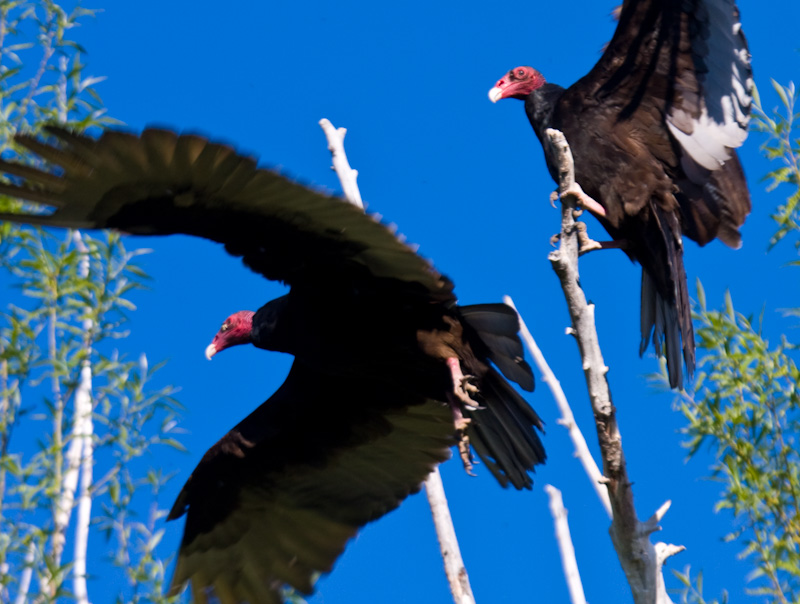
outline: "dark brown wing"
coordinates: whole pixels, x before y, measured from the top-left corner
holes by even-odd
[[[640,212],[654,196],[668,212],[674,208],[671,192],[672,180],[688,183],[678,204],[685,207],[685,233],[703,244],[719,235],[726,243],[736,246],[739,238],[729,235],[738,230],[751,208],[748,192],[734,149],[743,143],[747,134],[753,84],[750,57],[734,0],[626,0],[615,34],[598,63],[587,75],[565,91],[558,105],[559,121],[571,122],[570,114],[580,116],[575,128],[588,128],[584,138],[606,139],[598,153],[613,151],[607,161],[611,163],[622,154],[633,160],[606,173],[606,189],[613,189],[617,194],[608,198],[609,221],[618,226],[625,215]],[[734,184],[722,196],[712,173],[723,171],[725,180]],[[692,214],[690,205],[704,205]],[[573,136],[566,135],[574,149]],[[731,161],[736,167],[723,169]]]
[[[309,594],[317,573],[329,571],[356,529],[394,509],[406,496],[417,491],[432,468],[449,457],[453,438],[452,416],[446,405],[400,393],[365,380],[322,375],[295,361],[289,376],[278,391],[209,450],[187,481],[168,518],[188,515],[172,585],[173,594],[191,580],[194,602],[206,602],[212,592],[223,604],[244,602],[281,603],[280,590],[285,584]]]
[[[257,167],[256,160],[238,154],[229,146],[210,142],[202,137],[149,128],[139,135],[107,130],[97,140],[50,126],[46,131],[55,138],[45,142],[29,136],[16,136],[17,141],[60,169],[59,176],[10,162],[0,162],[0,169],[23,180],[19,185],[0,184],[0,193],[56,207],[52,216],[0,214],[0,219],[74,228],[114,228],[137,234],[190,234],[223,243],[229,253],[242,257],[245,264],[269,279],[290,283],[359,282],[369,280],[374,287],[387,286],[392,293],[418,295],[439,301],[453,301],[452,284],[387,227],[342,199],[328,197],[296,183],[275,172]]]

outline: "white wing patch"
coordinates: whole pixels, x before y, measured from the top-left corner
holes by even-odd
[[[691,115],[679,106],[671,106],[667,118],[668,128],[684,150],[696,163],[709,170],[717,170],[730,156],[730,149],[741,146],[747,136],[753,82],[749,51],[741,27],[738,10],[733,0],[698,0],[690,25],[692,48],[697,83],[700,89],[699,115]]]

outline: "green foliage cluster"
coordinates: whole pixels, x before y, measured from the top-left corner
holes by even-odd
[[[681,604],[726,604],[729,602],[727,593],[723,593],[720,599],[716,599],[708,601],[704,598],[703,591],[703,575],[702,570],[692,577],[690,569],[687,565],[683,572],[675,571],[674,574],[680,582],[682,587],[679,593]]]
[[[800,231],[800,154],[800,139],[796,127],[797,122],[800,121],[800,113],[795,112],[796,96],[795,85],[791,83],[784,87],[773,80],[772,85],[782,105],[781,110],[768,114],[762,107],[758,94],[755,95],[755,110],[754,129],[764,134],[767,139],[761,148],[765,156],[771,160],[776,160],[784,165],[769,172],[764,179],[769,181],[768,190],[773,190],[783,184],[790,186],[793,190],[787,197],[786,203],[780,204],[772,217],[779,226],[769,244],[774,245],[791,233],[797,235]],[[800,237],[794,244],[800,248]]]
[[[751,590],[752,595],[767,596],[774,602],[797,602],[800,594],[800,456],[796,447],[800,432],[800,372],[789,354],[794,347],[784,340],[776,346],[770,346],[753,319],[735,311],[731,297],[727,296],[725,310],[709,310],[699,285],[698,347],[705,350],[694,394],[686,396],[680,406],[689,423],[685,430],[691,456],[705,443],[710,442],[718,457],[712,468],[713,477],[721,482],[723,488],[717,509],[730,509],[736,520],[736,527],[725,539],[744,545],[743,556],[752,558],[755,569],[750,576],[760,586]]]
[[[132,263],[140,251],[127,252],[117,235],[109,234],[98,240],[82,235],[90,265],[87,277],[78,270],[83,254],[76,250],[73,236],[60,240],[37,230],[23,230],[5,244],[14,262],[6,267],[31,303],[28,308],[13,306],[0,323],[0,530],[0,559],[9,567],[1,582],[11,592],[20,589],[19,579],[26,566],[32,570],[37,584],[50,588],[50,596],[67,595],[64,582],[71,567],[60,560],[65,546],[59,546],[58,508],[69,488],[65,479],[71,463],[67,452],[73,440],[83,435],[75,427],[75,394],[80,385],[82,367],[91,367],[93,419],[92,437],[95,468],[104,471],[91,485],[92,531],[103,531],[109,543],[108,553],[113,563],[127,574],[132,591],[123,601],[160,601],[165,575],[164,564],[155,552],[164,530],[159,522],[166,513],[156,505],[158,492],[169,477],[135,462],[157,444],[181,447],[176,440],[176,405],[169,387],[152,389],[148,383],[155,369],[149,369],[145,355],[138,360],[126,360],[114,348],[106,355],[102,342],[125,337],[125,313],[134,308],[127,296],[141,285],[141,271]],[[12,434],[22,430],[41,434],[38,452],[12,448]],[[149,506],[152,513],[143,521],[132,510]]]
[[[182,447],[176,439],[178,406],[169,386],[153,387],[150,380],[158,367],[150,368],[144,355],[133,361],[118,351],[119,341],[126,337],[127,314],[135,309],[130,297],[148,278],[135,259],[147,250],[127,250],[117,234],[105,234],[96,239],[80,233],[49,234],[41,230],[0,223],[0,268],[21,292],[16,306],[3,301],[0,317],[0,601],[51,601],[86,598],[72,593],[82,581],[73,568],[80,544],[76,526],[80,506],[90,506],[90,533],[105,536],[107,562],[94,550],[87,572],[90,594],[93,576],[121,574],[118,584],[128,585],[116,595],[116,602],[165,602],[166,563],[159,551],[165,513],[157,496],[169,477],[143,459],[154,446]],[[44,122],[58,122],[80,130],[112,124],[94,87],[102,78],[85,77],[80,59],[82,49],[68,36],[92,11],[78,7],[69,13],[53,1],[0,1],[0,153],[20,152],[11,138],[18,131],[36,132]],[[91,414],[79,414],[76,397],[91,387]],[[0,211],[17,210],[20,202],[0,197]],[[135,510],[148,510],[143,518]],[[103,602],[115,596],[102,594]],[[38,447],[29,445],[38,436]]]
[[[748,578],[753,586],[748,592],[766,602],[783,603],[800,603],[800,372],[793,358],[797,346],[784,338],[775,346],[762,336],[760,316],[757,320],[736,311],[729,293],[721,310],[708,309],[702,286],[698,283],[698,308],[695,315],[697,346],[703,352],[693,392],[683,393],[678,405],[688,421],[685,431],[690,456],[707,444],[716,453],[716,460],[712,466],[712,477],[723,485],[717,510],[730,510],[734,517],[734,530],[725,538],[742,546],[741,556],[752,561],[753,569]],[[782,107],[768,116],[756,95],[755,129],[765,135],[767,141],[761,146],[765,156],[783,165],[767,174],[769,191],[786,184],[789,188],[786,203],[779,205],[773,217],[778,227],[770,242],[771,247],[787,236],[800,234],[800,170],[800,140],[797,135],[794,85],[782,86],[772,82]],[[680,601],[702,603],[702,574],[692,580],[688,569],[683,573],[675,573],[683,585]]]

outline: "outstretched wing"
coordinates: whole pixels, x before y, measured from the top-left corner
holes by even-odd
[[[174,519],[186,514],[186,524],[171,589],[176,594],[190,580],[195,603],[208,602],[212,593],[224,604],[244,602],[281,603],[280,589],[287,584],[304,593],[311,593],[316,575],[328,571],[358,528],[394,509],[408,495],[415,492],[435,465],[447,459],[454,440],[452,418],[447,406],[364,380],[320,375],[296,360],[288,377],[272,397],[241,422],[207,452],[183,488],[168,518]]]
[[[0,161],[0,170],[16,177],[16,184],[0,184],[0,193],[55,207],[53,215],[0,214],[0,219],[71,228],[114,228],[137,234],[190,234],[222,243],[230,254],[243,257],[244,264],[268,278],[290,284],[336,282],[343,284],[370,281],[373,287],[389,287],[393,293],[424,296],[439,301],[454,301],[451,282],[396,236],[390,228],[341,199],[329,197],[298,184],[273,171],[257,167],[255,159],[238,154],[232,148],[195,135],[180,135],[163,129],[147,129],[139,135],[107,130],[96,140],[52,126],[45,129],[53,138],[45,141],[21,134],[15,140],[58,168],[57,174],[12,162]]]
[[[579,114],[579,128],[595,133],[599,130],[606,140],[604,149],[615,148],[628,156],[655,159],[662,168],[645,175],[643,184],[635,168],[608,179],[607,187],[619,191],[627,214],[637,214],[654,194],[668,190],[673,178],[685,194],[678,201],[681,205],[684,234],[704,245],[717,236],[733,248],[739,245],[738,227],[742,225],[752,206],[735,150],[747,137],[753,83],[750,56],[734,0],[625,0],[614,37],[593,69],[565,92],[558,104],[562,116]],[[611,207],[610,217],[615,226],[622,220]],[[570,135],[571,145],[581,144],[580,135]],[[632,179],[638,186],[628,186]]]
[[[617,105],[621,119],[631,115],[641,108],[651,112],[650,119],[660,122],[665,116],[665,125],[693,161],[708,170],[716,170],[731,157],[730,150],[740,146],[746,138],[752,98],[750,94],[753,86],[750,56],[734,0],[625,0],[617,29],[600,60],[590,72],[566,92],[573,97],[590,96],[604,99],[604,105]]]

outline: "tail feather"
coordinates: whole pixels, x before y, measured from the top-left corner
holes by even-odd
[[[642,303],[640,356],[644,353],[651,339],[657,356],[666,356],[670,388],[679,388],[683,382],[683,373],[682,369],[684,361],[681,357],[681,326],[676,305],[667,301],[659,294],[648,273],[643,269],[642,274]],[[687,370],[691,376],[694,367],[687,362]]]
[[[479,337],[488,349],[487,355],[500,370],[505,377],[520,385],[526,391],[534,391],[534,378],[531,368],[524,359],[524,353],[522,344],[518,336],[519,326],[518,315],[514,309],[503,303],[464,306],[460,307],[460,311],[465,321],[477,332]]]
[[[484,347],[479,356],[490,359],[503,375],[490,366],[482,375],[477,396],[480,408],[472,410],[464,409],[464,415],[472,420],[468,429],[468,436],[477,455],[501,485],[505,488],[510,484],[519,489],[530,489],[533,483],[531,476],[535,466],[545,462],[546,454],[537,430],[543,431],[543,422],[530,405],[503,377],[515,382],[528,392],[534,389],[533,371],[523,357],[524,349],[518,336],[519,320],[516,310],[505,304],[497,303],[459,307],[465,323],[471,327]]]
[[[683,374],[682,370],[684,361],[689,377],[693,375],[695,367],[695,346],[690,304],[679,227],[670,223],[669,217],[662,212],[657,211],[665,248],[668,272],[665,280],[669,283],[657,283],[647,268],[643,267],[641,295],[641,334],[640,355],[644,353],[651,339],[657,355],[666,357],[670,388],[680,388],[683,383]]]
[[[709,171],[691,161],[687,163],[687,156],[681,159],[687,178],[678,182],[679,190],[675,196],[681,206],[681,232],[702,246],[717,238],[736,250],[741,246],[741,237],[739,230],[751,210],[751,201],[742,166],[735,152],[731,149],[731,158],[717,170]]]
[[[536,429],[543,431],[543,422],[530,406],[503,378],[498,372],[490,368],[482,380],[478,397],[482,407],[475,410],[465,410],[465,415],[473,420],[468,429],[468,436],[478,456],[504,488],[510,483],[517,489],[531,488],[533,482],[528,472],[534,472],[534,467],[545,462],[546,454]]]

